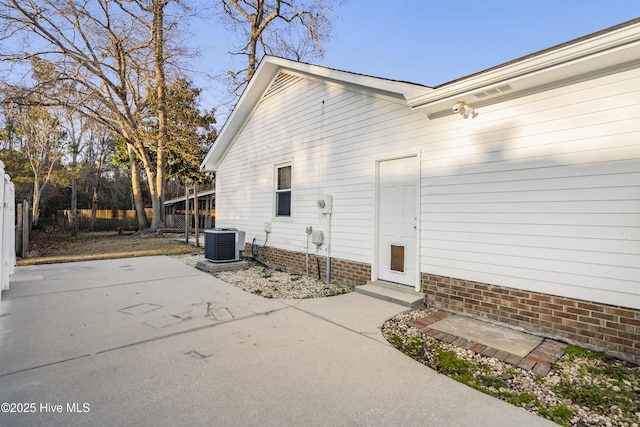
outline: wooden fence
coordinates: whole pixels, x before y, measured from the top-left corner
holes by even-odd
[[[95,231],[106,231],[119,229],[138,230],[138,222],[136,210],[120,210],[102,209],[96,211]],[[91,225],[91,209],[79,209],[78,214],[79,228],[82,230],[89,230]],[[58,210],[56,216],[56,221],[58,226],[64,230],[70,228],[70,210]],[[145,210],[147,218],[151,218],[153,212],[149,209]]]

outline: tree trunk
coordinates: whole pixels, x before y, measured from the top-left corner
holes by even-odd
[[[159,230],[164,227],[164,189],[166,158],[166,149],[168,141],[166,123],[166,85],[164,71],[164,42],[163,33],[165,0],[153,0],[153,24],[152,22],[154,45],[154,66],[158,103],[157,107],[158,119],[157,154],[155,180],[155,194],[152,193],[153,203],[153,210],[152,229]]]
[[[101,177],[102,171],[104,164],[104,152],[101,148],[101,150],[96,167],[95,176],[93,184],[92,198],[91,203],[91,213],[90,230],[94,233],[96,230],[96,223],[97,211],[99,204],[99,193],[101,182]]]
[[[40,181],[38,176],[36,173],[34,180],[33,196],[32,207],[32,221],[34,225],[38,226],[39,216],[39,206],[41,194]]]
[[[75,175],[75,166],[73,169],[73,173],[71,177],[71,203],[70,216],[71,236],[75,237],[78,233],[79,229],[78,213],[77,206],[77,179]],[[75,165],[75,159],[74,161],[74,167]]]
[[[77,202],[77,159],[79,148],[78,149],[79,143],[74,140],[74,144],[72,147],[71,183],[71,192],[70,215],[70,220],[71,236],[76,237],[78,233],[79,229]]]
[[[93,187],[93,191],[91,205],[91,212],[90,231],[95,232],[96,230],[96,223],[97,211],[99,203],[99,196],[98,198],[100,183],[100,179],[98,176]]]
[[[147,177],[152,208],[152,221],[150,225],[147,223],[147,227],[152,231],[156,231],[163,228],[161,211],[163,207],[160,202],[161,198],[160,191],[158,188],[158,181],[157,177],[158,173],[158,162],[153,163],[148,153],[143,153],[141,160],[143,166]],[[130,161],[132,155],[135,159],[136,154],[132,145],[130,147]],[[132,181],[134,172],[140,174],[138,169],[134,169],[132,164]],[[138,209],[138,203],[136,200],[136,209]],[[136,197],[136,193],[134,190],[134,198]],[[139,211],[137,215],[141,215]],[[139,177],[137,182],[140,182]]]
[[[142,193],[142,188],[140,178],[140,173],[135,154],[131,145],[127,143],[128,152],[130,161],[132,190],[134,199],[134,203],[138,219],[138,232],[148,228],[149,228],[149,223],[144,208],[144,203]]]
[[[91,206],[91,215],[90,230],[95,233],[96,229],[96,223],[97,211],[99,204],[99,192],[101,181],[101,173],[103,165],[102,159],[100,160],[97,169],[93,187]]]
[[[256,12],[251,25],[251,33],[248,45],[249,49],[248,54],[247,79],[247,83],[253,78],[257,64],[257,44],[261,34],[260,27],[264,18],[264,0],[259,0],[256,4]]]

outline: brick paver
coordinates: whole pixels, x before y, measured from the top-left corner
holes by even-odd
[[[567,345],[557,341],[546,339],[527,355],[524,358],[502,350],[497,349],[484,345],[431,328],[431,324],[444,319],[454,314],[443,311],[438,311],[426,317],[411,322],[411,325],[418,328],[420,332],[435,339],[452,344],[456,346],[470,350],[488,357],[493,357],[504,362],[535,373],[541,376],[546,376],[550,371],[553,364],[557,359],[563,355],[563,350]]]

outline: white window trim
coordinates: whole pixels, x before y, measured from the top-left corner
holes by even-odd
[[[279,221],[291,221],[293,216],[293,192],[294,184],[293,173],[293,169],[292,160],[287,162],[281,163],[274,165],[274,181],[273,204],[273,219]],[[277,210],[278,210],[277,199],[277,194],[283,190],[278,190],[278,170],[285,167],[291,167],[291,181],[289,191],[291,195],[290,200],[290,216],[279,216]]]

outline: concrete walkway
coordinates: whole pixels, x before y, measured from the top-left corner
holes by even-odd
[[[271,300],[249,294],[168,257],[150,257],[16,268],[9,291],[3,293],[0,320],[0,403],[7,402],[0,413],[0,425],[131,425],[330,426],[550,426],[551,422],[478,392],[437,373],[398,352],[384,341],[378,328],[388,318],[405,309],[398,305],[354,293],[330,298],[297,301]],[[6,408],[31,413],[6,413]]]

